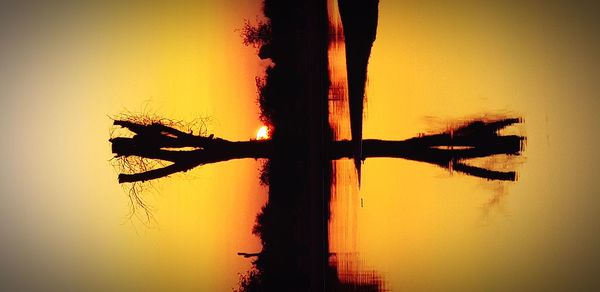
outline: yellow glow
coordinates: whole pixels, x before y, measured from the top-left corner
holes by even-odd
[[[524,118],[524,124],[514,127],[526,131],[525,163],[517,168],[520,180],[515,183],[501,183],[478,179],[426,164],[397,159],[367,159],[363,164],[360,191],[340,182],[334,194],[330,240],[335,252],[358,253],[362,270],[373,269],[384,276],[390,291],[517,291],[574,290],[596,283],[594,255],[598,255],[598,246],[591,243],[599,241],[597,205],[600,185],[593,175],[598,173],[598,134],[599,85],[589,76],[599,76],[596,55],[600,45],[584,11],[565,5],[543,8],[507,2],[498,5],[472,4],[465,5],[381,0],[377,37],[369,61],[364,138],[405,139],[436,129],[445,129],[445,121],[491,113],[504,113]],[[336,181],[348,181],[354,176],[352,160],[336,161]]]
[[[217,136],[233,140],[242,140],[255,131],[258,122],[254,76],[263,71],[254,49],[243,46],[236,28],[241,27],[244,19],[260,15],[260,1],[182,1],[166,4],[157,1],[117,3],[91,2],[76,4],[67,1],[50,5],[16,4],[0,12],[1,28],[0,71],[0,128],[11,142],[1,145],[0,206],[10,207],[11,212],[0,211],[2,236],[0,254],[13,256],[0,262],[0,271],[13,270],[15,280],[28,273],[27,281],[41,287],[16,287],[12,290],[42,290],[51,285],[57,290],[115,291],[229,291],[237,284],[238,274],[251,268],[251,261],[238,256],[237,251],[260,251],[260,241],[251,232],[256,214],[266,199],[264,187],[260,186],[256,170],[261,162],[242,160],[203,166],[190,172],[157,181],[142,194],[151,206],[156,222],[146,227],[136,219],[128,220],[129,204],[127,194],[116,181],[117,174],[108,161],[112,157],[108,138],[111,121],[107,116],[127,111],[155,113],[160,116],[187,121],[208,117],[207,129]],[[29,121],[16,127],[9,126],[12,119]],[[36,139],[45,141],[42,148]],[[27,174],[34,168],[37,175]]]
[[[259,128],[256,135],[256,139],[259,140],[265,140],[270,138],[270,132],[268,127],[267,126],[263,126]]]
[[[261,13],[261,1],[179,1],[167,4],[157,1],[86,2],[40,1],[36,5],[16,1],[0,10],[0,130],[4,135],[0,155],[0,229],[2,234],[0,270],[6,274],[0,286],[21,290],[148,291],[229,291],[252,263],[235,253],[260,251],[260,242],[251,232],[256,214],[265,203],[267,190],[260,186],[256,171],[261,161],[241,160],[206,166],[156,182],[145,194],[158,223],[149,228],[127,218],[129,203],[108,161],[112,157],[107,139],[111,121],[105,115],[148,109],[166,117],[184,120],[210,116],[209,132],[230,140],[246,139],[258,126],[254,77],[264,71],[253,50],[242,46],[236,28]],[[368,103],[364,128],[364,138],[403,139],[431,129],[432,117],[450,119],[487,112],[512,111],[524,118],[527,132],[526,162],[519,170],[519,183],[499,184],[448,172],[438,167],[404,160],[368,159],[363,166],[361,190],[346,185],[348,197],[339,191],[336,203],[351,206],[335,210],[333,226],[333,244],[348,244],[336,251],[359,251],[360,260],[385,276],[391,291],[559,291],[582,290],[566,279],[594,280],[598,260],[600,187],[598,119],[600,76],[597,54],[600,50],[594,9],[578,10],[565,3],[538,6],[533,2],[429,2],[381,0],[378,34],[369,63]],[[336,161],[351,171],[352,160]]]

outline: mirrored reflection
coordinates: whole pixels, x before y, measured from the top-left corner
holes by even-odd
[[[264,77],[257,79],[261,118],[266,125],[258,131],[256,140],[230,141],[206,132],[186,131],[182,125],[162,118],[154,120],[136,116],[115,117],[114,125],[130,132],[111,137],[112,150],[120,167],[119,183],[135,183],[132,192],[135,200],[135,184],[187,171],[198,166],[236,159],[267,159],[261,174],[261,181],[269,186],[268,200],[259,213],[252,231],[261,241],[262,249],[257,251],[239,251],[238,255],[251,261],[254,267],[240,277],[238,291],[386,291],[386,279],[364,259],[357,245],[358,210],[365,205],[360,191],[363,161],[374,158],[393,158],[423,163],[481,179],[499,181],[516,181],[516,170],[497,167],[502,161],[521,154],[526,137],[515,134],[505,134],[505,129],[523,122],[519,117],[492,115],[453,121],[441,130],[401,140],[364,139],[362,134],[368,64],[377,30],[378,1],[360,2],[342,0],[299,2],[294,6],[266,0],[263,5],[267,21],[254,25],[247,22],[243,32],[245,44],[255,46],[260,58],[271,60],[272,64],[266,68]],[[478,160],[492,158],[483,163]]]

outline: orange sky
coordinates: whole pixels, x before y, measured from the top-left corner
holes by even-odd
[[[157,2],[89,3],[6,4],[0,14],[0,131],[4,136],[0,156],[0,274],[8,278],[2,285],[52,286],[58,290],[194,290],[227,291],[237,282],[237,273],[249,268],[249,261],[234,255],[238,251],[256,251],[259,241],[250,233],[257,210],[264,203],[266,190],[258,185],[259,161],[243,160],[208,166],[157,183],[147,193],[158,223],[149,228],[127,218],[128,200],[108,162],[111,156],[108,142],[110,121],[107,115],[147,108],[168,117],[187,120],[202,116],[212,117],[209,129],[218,136],[235,140],[252,139],[260,125],[255,99],[254,77],[263,69],[253,49],[243,47],[235,29],[261,13],[259,3],[214,1],[196,3],[162,4]],[[598,183],[593,174],[598,173],[597,134],[599,46],[595,10],[584,7],[503,3],[492,5],[396,2],[381,0],[379,30],[370,61],[364,138],[408,138],[439,123],[425,117],[456,118],[495,110],[523,115],[528,141],[518,183],[501,185],[470,178],[414,162],[380,159],[364,163],[361,193],[351,199],[364,198],[364,208],[356,208],[356,247],[367,265],[382,273],[393,289],[445,291],[485,290],[530,291],[534,288],[570,288],[572,283],[584,283],[598,267]],[[496,204],[488,204],[503,189],[507,192]]]
[[[348,224],[348,230],[334,226],[334,236],[357,239],[355,245],[341,246],[358,252],[363,267],[382,273],[392,291],[555,291],[596,290],[600,285],[595,274],[598,269],[600,234],[599,222],[600,184],[597,179],[599,155],[595,149],[600,141],[598,134],[600,41],[598,32],[598,11],[581,3],[552,3],[505,2],[492,4],[381,0],[378,32],[369,64],[368,99],[364,131],[364,138],[403,139],[436,129],[444,129],[445,121],[491,113],[503,113],[524,117],[524,123],[515,131],[528,135],[523,165],[511,165],[520,173],[517,183],[497,183],[466,176],[423,163],[393,159],[369,159],[363,164],[360,194],[349,192],[350,196],[338,200],[342,207],[333,213],[336,221]]]
[[[208,166],[155,183],[145,194],[152,206],[157,223],[150,227],[127,219],[129,204],[125,191],[117,184],[115,172],[108,162],[111,156],[108,140],[111,121],[108,117],[126,110],[141,111],[145,109],[170,118],[188,120],[200,117],[210,117],[209,130],[217,136],[235,140],[254,138],[259,125],[254,77],[264,69],[253,48],[244,47],[236,29],[242,26],[245,18],[253,20],[261,14],[259,1],[205,1],[164,4],[160,2],[86,3],[57,3],[42,5],[16,4],[4,5],[0,22],[0,107],[3,133],[0,219],[2,230],[0,266],[3,274],[14,275],[6,284],[51,285],[58,290],[118,290],[227,291],[237,283],[237,275],[250,267],[250,261],[235,255],[237,251],[255,251],[260,248],[258,241],[251,233],[255,215],[266,198],[266,190],[258,184],[259,161],[247,160]]]

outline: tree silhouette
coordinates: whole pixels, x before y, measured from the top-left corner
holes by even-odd
[[[254,269],[250,269],[246,274],[240,275],[240,279],[238,284],[238,288],[233,291],[240,292],[245,292],[264,291],[262,287],[260,271]]]
[[[246,46],[250,46],[259,49],[259,53],[258,54],[261,59],[266,59],[271,57],[271,35],[272,37],[271,23],[258,20],[256,24],[252,24],[249,20],[245,20],[244,24],[241,30],[242,43]]]
[[[187,171],[197,166],[235,159],[252,158],[270,158],[273,153],[272,140],[231,141],[216,137],[187,133],[160,122],[152,122],[147,124],[126,120],[115,120],[113,125],[125,128],[134,133],[133,137],[114,137],[109,140],[112,144],[112,150],[116,158],[125,158],[133,156],[140,158],[155,160],[160,167],[149,169],[140,166],[138,172],[130,173],[120,173],[118,177],[119,183],[143,182],[168,176],[175,173]],[[424,135],[401,141],[391,141],[372,139],[363,140],[362,160],[374,157],[400,158],[428,163],[461,172],[473,176],[493,180],[516,181],[516,171],[505,172],[471,166],[464,162],[468,159],[486,157],[502,154],[507,155],[520,155],[525,137],[513,135],[503,136],[498,133],[503,128],[521,122],[519,118],[503,118],[496,120],[477,120],[471,121],[462,126],[438,134]],[[355,158],[354,144],[350,141],[330,141],[328,152],[328,159]]]
[[[487,157],[494,155],[520,155],[525,137],[514,135],[502,136],[497,132],[506,127],[521,122],[519,118],[504,118],[496,120],[489,121],[483,120],[475,120],[457,128],[439,134],[425,135],[401,141],[388,141],[371,139],[363,140],[363,148],[362,159],[373,157],[387,157],[400,158],[429,163],[477,177],[493,180],[503,180],[512,181],[516,180],[516,171],[504,172],[472,166],[465,163],[467,159]],[[332,159],[338,159],[342,157],[353,158],[352,145],[346,141],[333,143]]]
[[[206,136],[187,133],[160,122],[153,122],[146,124],[128,120],[115,120],[113,124],[127,129],[135,134],[131,137],[114,137],[109,140],[112,144],[112,151],[117,159],[122,158],[135,157],[154,160],[160,162],[155,164],[160,166],[149,170],[144,166],[138,167],[137,172],[129,173],[120,173],[118,177],[119,183],[141,182],[161,178],[179,172],[184,172],[200,165],[242,158],[267,158],[270,143],[258,140],[244,141],[232,141],[216,138],[212,135]],[[170,163],[165,166],[164,162]]]
[[[258,21],[256,25],[251,24],[249,20],[245,20],[244,24],[241,30],[242,41],[244,45],[248,46],[252,46],[256,48],[260,47],[260,46],[270,42],[271,36],[271,27],[268,22]]]

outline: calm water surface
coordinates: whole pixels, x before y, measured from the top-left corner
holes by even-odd
[[[364,198],[361,198],[358,186],[358,179],[353,160],[349,159],[333,160],[333,182],[331,186],[331,218],[329,224],[330,264],[337,267],[338,276],[342,282],[361,284],[375,283],[383,288],[383,279],[369,265],[361,259],[359,250],[357,248],[357,211],[364,203]],[[328,51],[329,73],[331,84],[329,91],[329,124],[333,131],[333,139],[338,140],[351,140],[346,65],[346,56],[343,29],[339,13],[337,0],[328,0],[328,6],[330,43]]]

